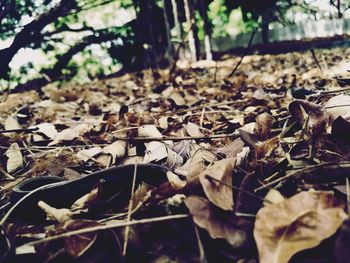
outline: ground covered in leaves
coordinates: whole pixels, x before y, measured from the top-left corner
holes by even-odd
[[[350,49],[333,49],[274,55],[247,55],[232,77],[226,78],[240,59],[226,55],[218,62],[199,62],[191,66],[181,63],[170,71],[145,71],[83,85],[67,84],[60,87],[47,86],[41,94],[34,92],[1,95],[0,122],[3,128],[0,135],[1,173],[1,258],[13,262],[147,262],[260,262],[264,263],[303,262],[349,262],[350,223],[348,219],[350,162],[350,120],[349,69]],[[68,181],[77,182],[90,173],[97,174],[99,179],[93,182],[88,193],[79,196],[69,205],[56,207],[51,204],[70,198],[87,185],[75,183],[69,191],[55,191],[54,187]],[[36,191],[52,192],[39,201],[19,191],[18,183],[32,181],[54,183]],[[112,176],[127,178],[111,188],[113,181],[100,176],[100,171],[110,167]],[[152,169],[165,177],[136,182],[137,173],[151,179]],[[113,169],[117,165],[130,165],[123,170]],[[22,197],[22,205],[14,205]],[[40,212],[44,214],[44,219],[38,217]]]

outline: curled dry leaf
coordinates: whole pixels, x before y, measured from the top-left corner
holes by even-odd
[[[201,197],[195,196],[191,196],[185,199],[185,204],[189,209],[194,221],[196,225],[207,230],[209,234],[212,238],[222,238],[226,240],[232,247],[236,248],[240,248],[245,247],[249,244],[250,240],[249,235],[250,230],[244,228],[247,228],[248,224],[234,215],[232,212],[223,211],[211,204],[208,200]]]
[[[138,128],[138,135],[141,137],[162,137],[162,134],[160,133],[155,125],[144,125]]]
[[[4,125],[5,130],[20,129],[21,129],[21,127],[16,118],[15,118],[11,116],[7,117],[9,118],[6,118]]]
[[[49,146],[58,144],[59,142],[64,141],[71,141],[78,137],[79,137],[79,133],[75,130],[71,128],[69,128],[57,133],[57,134],[54,139],[49,145]]]
[[[188,122],[185,126],[186,132],[190,135],[188,136],[194,137],[199,136],[203,136],[204,134],[200,131],[200,127],[196,124],[191,122]]]
[[[319,105],[307,101],[301,100],[295,100],[289,104],[288,108],[290,113],[295,120],[300,124],[306,127],[306,130],[313,135],[318,135],[326,131],[329,121],[329,115],[323,107]]]
[[[77,158],[85,162],[94,157],[102,152],[102,148],[98,146],[89,149],[85,149],[80,151],[76,154]]]
[[[230,144],[220,148],[216,149],[215,152],[217,154],[221,154],[225,155],[226,158],[232,158],[236,157],[238,153],[242,152],[243,146],[244,148],[244,143],[241,138],[237,138],[231,143]]]
[[[189,180],[195,177],[205,170],[208,164],[214,162],[216,158],[215,154],[205,149],[200,148],[197,144],[189,155],[192,156],[186,161],[184,165],[176,169],[175,171],[179,174],[186,176],[188,181]]]
[[[72,214],[71,210],[66,208],[62,208],[58,209],[49,205],[42,201],[40,201],[39,200],[38,205],[46,214],[47,218],[47,220],[54,220],[60,223],[66,222],[66,221],[71,219],[73,214]]]
[[[73,235],[65,238],[64,243],[64,247],[66,252],[70,255],[75,258],[82,256],[87,250],[89,250],[95,242],[97,237],[96,231],[91,233],[87,233],[78,235]],[[65,222],[62,228],[66,231],[72,231],[90,227],[100,226],[101,224],[95,221],[85,220],[70,220]]]
[[[256,134],[257,135],[259,140],[266,140],[269,136],[273,126],[274,125],[276,121],[274,117],[267,113],[263,113],[259,115],[258,115],[256,119],[256,124],[254,130],[254,134]]]
[[[112,163],[115,163],[117,159],[119,159],[125,156],[126,152],[126,141],[116,141],[109,145],[103,148],[103,153],[110,154],[112,157]]]
[[[334,119],[341,117],[347,120],[349,120],[350,116],[350,96],[348,95],[340,94],[342,95],[338,95],[331,98],[326,102],[324,106],[327,110],[327,111],[332,117]]]
[[[300,251],[314,247],[320,244],[320,242],[334,234],[342,223],[346,217],[343,207],[336,202],[332,192],[318,191],[308,191],[299,193],[284,201],[274,204],[267,205],[259,210],[257,214],[254,229],[254,236],[259,252],[259,259],[261,263],[279,263],[288,262],[294,254]]]
[[[38,128],[37,133],[40,133],[44,135],[50,139],[54,139],[57,135],[58,132],[57,131],[55,127],[52,123],[41,123],[41,124],[34,126]]]
[[[17,143],[12,143],[9,148],[6,152],[5,154],[8,158],[7,163],[7,172],[10,173],[11,173],[22,167],[23,167],[23,157],[19,147]]]
[[[232,174],[234,166],[235,160],[234,158],[228,158],[216,162],[211,166],[207,167],[199,176],[200,182],[203,188],[206,195],[211,202],[224,210],[233,210],[233,191],[231,187],[232,183]],[[210,180],[207,176],[214,178],[219,181]]]
[[[264,199],[264,205],[273,204],[279,203],[285,200],[284,196],[277,190],[273,189],[270,189],[266,195]]]
[[[156,141],[151,141],[153,142],[148,143],[145,153],[144,159],[143,161],[144,163],[157,162],[167,158],[168,157],[168,153],[166,145],[164,143]]]

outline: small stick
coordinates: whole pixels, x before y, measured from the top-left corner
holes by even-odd
[[[204,176],[210,181],[214,181],[231,188],[235,190],[237,190],[262,201],[271,203],[271,201],[267,199],[261,197],[244,189],[240,187],[238,187],[231,185],[228,184],[209,175]]]
[[[178,215],[163,216],[161,217],[149,218],[138,220],[132,220],[128,222],[115,222],[99,226],[83,228],[82,229],[66,232],[62,234],[52,236],[24,244],[21,246],[33,246],[51,241],[52,241],[76,235],[86,234],[87,233],[96,232],[102,230],[106,230],[115,228],[122,227],[130,226],[140,224],[150,223],[163,221],[179,219],[187,218],[190,216],[187,214],[176,214]]]
[[[211,139],[230,138],[238,138],[240,134],[236,133],[233,133],[229,134],[220,134],[204,136],[183,136],[179,137],[175,136],[153,137],[115,137],[116,140],[133,141],[149,142],[150,141],[167,141],[165,140],[173,141],[192,140],[200,140]]]
[[[130,222],[131,217],[131,213],[133,204],[133,195],[135,187],[137,171],[137,163],[135,163],[134,167],[133,182],[132,180],[131,194],[129,202],[128,212],[127,217],[127,222]],[[130,227],[131,226],[126,226],[125,231],[125,235],[123,247],[123,256],[127,255],[126,254],[127,246],[129,237]]]
[[[235,67],[232,71],[227,77],[227,78],[231,78],[234,74],[242,62],[245,56],[247,55],[253,40],[256,32],[256,31],[255,29],[252,33],[247,46],[244,53],[242,54],[240,59],[238,63],[237,63]]]
[[[319,62],[316,56],[314,49],[310,49],[310,50],[312,54],[313,59],[314,59],[317,66],[320,70],[323,75],[323,71]]]
[[[36,131],[40,128],[36,127],[34,128],[29,128],[17,129],[1,130],[0,129],[0,134],[6,133],[10,133],[14,132],[19,133],[24,132],[29,133],[35,131]]]

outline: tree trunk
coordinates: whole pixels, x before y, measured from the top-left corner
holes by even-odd
[[[165,25],[167,40],[167,59],[170,61],[173,56],[174,52],[174,49],[171,40],[171,36],[169,22],[168,16],[166,10],[166,6],[168,2],[167,0],[163,0],[163,13]]]
[[[265,44],[269,43],[269,37],[268,35],[269,31],[268,12],[264,12],[262,16],[262,29],[261,34],[263,43]]]
[[[182,33],[180,24],[179,19],[178,13],[177,2],[176,0],[171,0],[172,6],[173,15],[174,19],[174,23],[177,34],[178,39],[181,41],[182,41]]]
[[[184,0],[184,4],[186,19],[189,26],[188,39],[189,43],[189,47],[191,55],[191,59],[193,63],[194,62],[198,61],[200,52],[199,48],[198,31],[197,27],[196,27],[194,15],[194,10],[192,2],[192,0]]]
[[[204,4],[204,0],[200,0],[200,10],[201,16],[203,20],[204,24],[204,29],[205,35],[204,42],[205,48],[206,60],[212,60],[211,38],[211,27],[209,21],[206,7]]]
[[[14,56],[20,49],[25,47],[32,43],[41,38],[41,30],[49,24],[55,21],[60,17],[67,15],[72,9],[76,8],[75,0],[62,0],[59,4],[54,7],[47,12],[43,14],[38,17],[33,21],[25,26],[23,28],[16,36],[13,42],[10,47],[0,50],[0,77],[6,78],[9,68],[9,64]]]

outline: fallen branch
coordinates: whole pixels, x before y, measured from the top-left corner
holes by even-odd
[[[180,136],[182,137],[174,136],[152,137],[114,137],[116,140],[133,141],[149,142],[150,141],[164,141],[168,140],[173,141],[192,140],[200,140],[211,139],[230,138],[238,138],[240,134],[236,133],[233,133],[229,134],[222,134],[203,136]]]
[[[30,246],[34,246],[40,244],[56,240],[77,235],[81,235],[83,234],[95,232],[103,230],[113,229],[114,228],[130,226],[140,224],[150,223],[163,221],[179,219],[187,218],[190,216],[186,214],[179,214],[177,215],[164,216],[160,217],[150,218],[138,220],[134,220],[125,222],[114,222],[99,226],[85,228],[77,230],[71,231],[61,234],[57,235],[26,243],[21,246],[16,248],[17,249],[24,246],[26,247]]]

